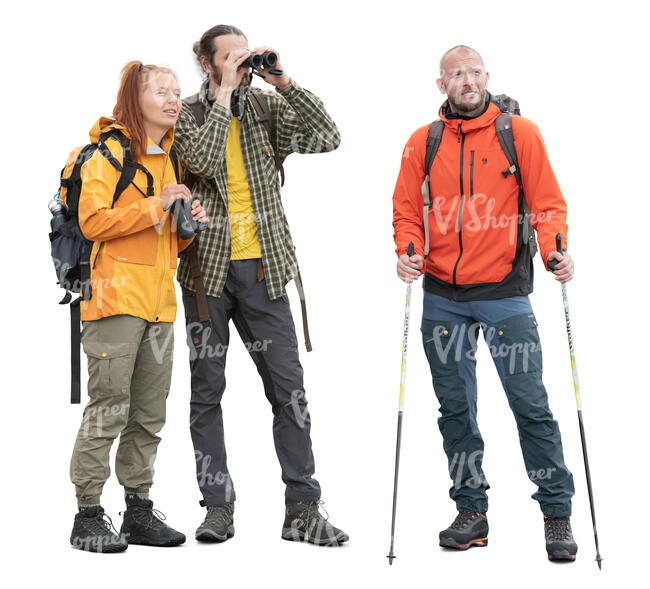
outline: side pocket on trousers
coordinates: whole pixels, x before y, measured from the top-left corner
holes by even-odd
[[[542,369],[542,358],[541,345],[535,316],[531,312],[510,317],[496,324],[493,328],[495,330],[494,337],[490,343],[491,354],[502,358],[506,376],[523,373],[540,373]]]
[[[94,341],[83,341],[83,347],[88,359],[88,370],[89,374],[88,387],[88,393],[91,398],[101,398],[128,394],[130,389],[130,371],[132,351],[132,345],[128,343],[110,343]]]
[[[458,374],[458,361],[456,357],[456,349],[451,321],[423,319],[421,327],[424,349],[431,368],[432,377],[436,379],[448,376],[454,376]]]

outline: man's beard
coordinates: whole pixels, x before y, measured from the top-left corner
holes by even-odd
[[[451,101],[453,104],[457,112],[462,113],[471,113],[479,108],[484,105],[486,99],[487,93],[487,89],[478,89],[478,88],[474,91],[479,95],[479,99],[476,103],[472,104],[462,103],[462,91]]]
[[[214,65],[211,69],[210,76],[211,80],[215,82],[220,87],[222,80],[222,75],[219,67]],[[239,86],[241,92],[246,90],[251,83],[252,77],[252,73],[247,73],[249,74],[243,76],[242,80]]]

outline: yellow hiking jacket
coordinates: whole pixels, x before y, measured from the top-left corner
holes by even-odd
[[[79,200],[79,225],[85,237],[94,242],[91,257],[91,300],[81,302],[81,320],[92,320],[122,314],[132,315],[153,322],[174,322],[176,315],[176,299],[173,278],[176,272],[178,253],[187,247],[192,240],[180,240],[171,211],[163,211],[159,195],[167,185],[177,183],[169,153],[174,137],[173,128],[167,132],[159,147],[148,137],[147,153],[137,162],[147,169],[153,178],[154,196],[147,197],[147,177],[143,171],[137,169],[133,182],[124,191],[112,207],[113,195],[121,173],[97,150],[81,168],[82,188]],[[106,117],[101,117],[90,131],[91,142],[97,143],[100,134],[116,128],[130,138],[125,127]],[[117,139],[107,138],[106,145],[117,160],[123,163],[123,150]]]

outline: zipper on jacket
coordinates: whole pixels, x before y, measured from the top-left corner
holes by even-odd
[[[165,256],[165,224],[171,219],[165,219],[164,224],[161,220],[160,226],[162,231],[158,236],[158,254],[160,255],[161,271],[160,279],[158,287],[158,296],[155,309],[154,320],[158,322],[159,314],[159,310],[162,292],[162,287],[166,271]],[[167,164],[168,155],[166,153],[163,160],[163,164],[160,184],[162,193],[162,186],[165,176],[164,172]],[[172,215],[171,206],[168,215]],[[171,236],[171,226],[170,229],[170,239],[175,236]]]
[[[474,167],[474,162],[475,152],[476,151],[472,150],[470,152],[471,156],[470,163],[470,201],[474,200],[473,199],[474,189],[473,179]]]
[[[456,282],[457,268],[463,252],[462,237],[462,214],[464,202],[463,172],[464,158],[464,145],[465,135],[460,128],[462,123],[458,123],[458,131],[460,144],[460,200],[458,216],[458,235],[460,252],[453,270],[452,282],[454,287],[456,286]]]

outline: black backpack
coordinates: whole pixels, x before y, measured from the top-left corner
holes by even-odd
[[[511,123],[512,116],[520,116],[520,110],[518,102],[504,94],[495,96],[491,96],[491,101],[500,108],[501,114],[496,118],[495,123],[496,134],[502,149],[510,165],[508,169],[501,172],[506,177],[513,173],[519,187],[519,210],[523,213],[521,232],[523,242],[528,248],[532,258],[538,249],[530,219],[531,211],[525,197]],[[440,144],[445,124],[439,119],[431,123],[426,143],[425,166],[425,179],[422,185],[421,190],[424,201],[423,213],[425,234],[425,243],[424,258],[426,259],[429,249],[428,210],[432,203],[430,195],[430,183],[429,174]]]
[[[133,184],[145,198],[154,194],[153,177],[145,167],[131,159],[131,141],[119,130],[113,129],[100,135],[97,144],[93,143],[75,148],[69,155],[66,165],[61,172],[59,190],[50,204],[50,209],[53,213],[50,232],[51,252],[58,283],[66,292],[59,304],[70,304],[71,348],[71,403],[80,403],[80,302],[89,300],[92,296],[90,256],[93,246],[93,242],[85,238],[79,226],[78,212],[79,200],[82,188],[81,168],[92,156],[97,149],[121,174],[113,195],[112,207],[129,184]],[[123,150],[123,165],[115,158],[106,145],[107,138],[117,139]],[[133,182],[137,170],[143,171],[147,178],[147,193],[143,193]],[[170,156],[178,182],[179,178],[178,159],[172,146]],[[72,292],[79,295],[76,299],[72,301]]]

